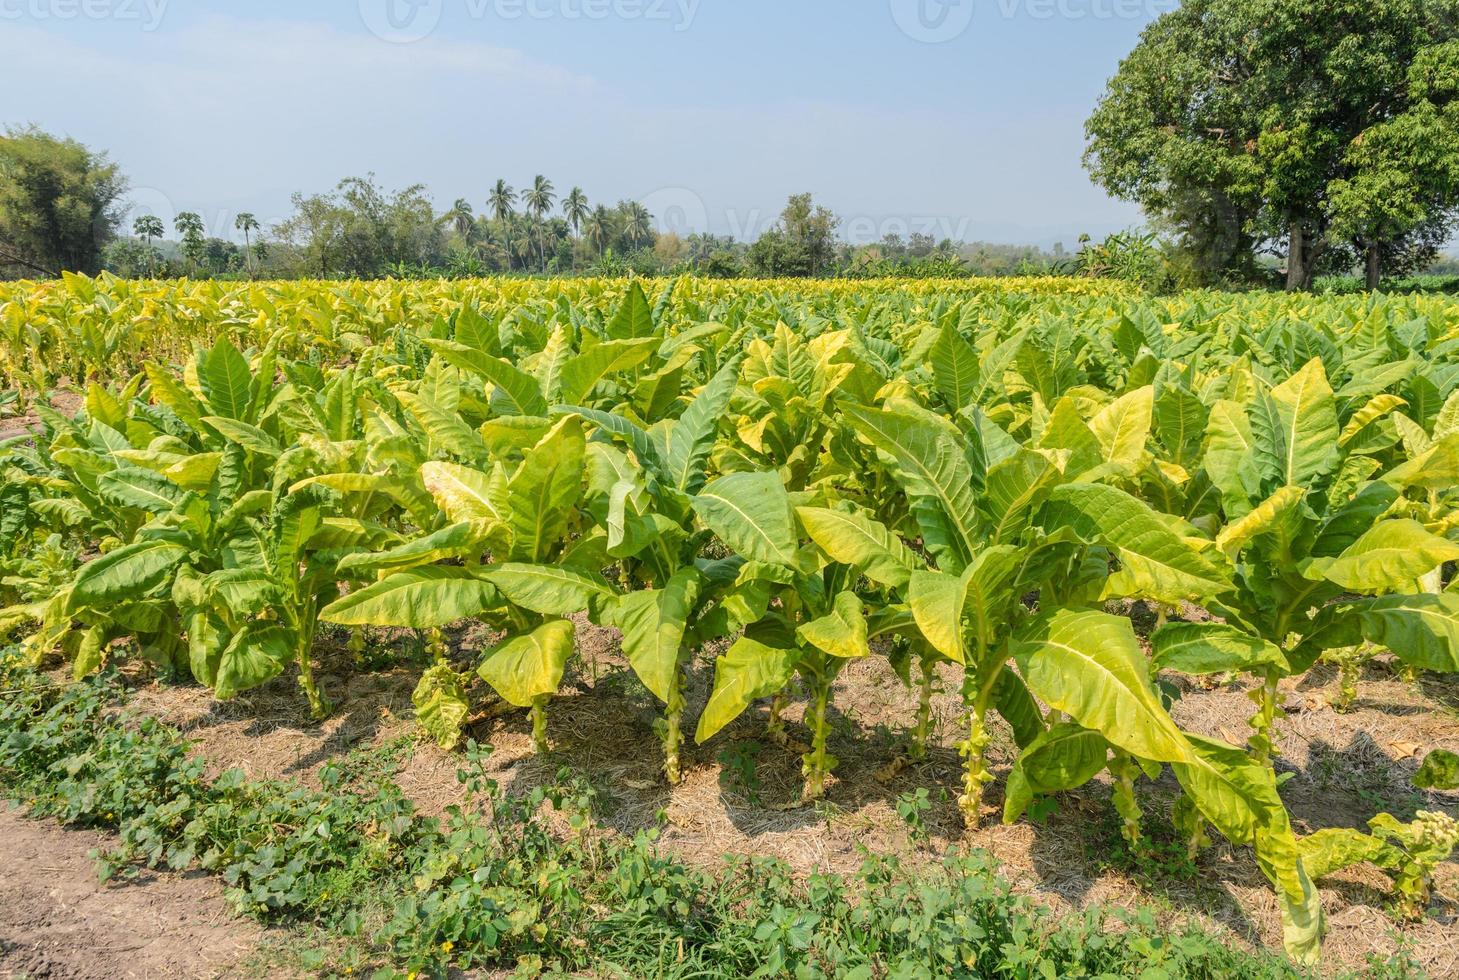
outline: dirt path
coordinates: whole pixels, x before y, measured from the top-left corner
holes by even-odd
[[[107,840],[95,832],[66,830],[51,822],[28,820],[19,812],[0,802],[0,977],[69,980],[125,978],[210,978],[228,974],[256,950],[262,933],[258,927],[231,915],[216,880],[207,877],[145,874],[133,881],[101,885],[88,852]]]

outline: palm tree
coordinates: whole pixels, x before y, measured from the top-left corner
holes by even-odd
[[[573,261],[573,271],[576,271],[576,246],[580,233],[581,226],[591,213],[588,199],[580,187],[573,187],[561,204],[563,212],[572,229],[574,238]]]
[[[601,258],[606,248],[612,241],[615,231],[612,213],[604,205],[599,205],[588,217],[585,224],[585,229],[588,239],[597,249],[598,257]]]
[[[235,220],[235,228],[242,231],[245,237],[245,258],[250,278],[254,277],[250,236],[250,232],[260,227],[254,214],[247,212],[238,214]]]
[[[134,221],[133,233],[142,238],[147,252],[149,269],[155,276],[156,254],[151,245],[152,240],[165,234],[165,227],[160,217],[153,215],[141,215]]]
[[[496,221],[501,225],[504,239],[503,246],[508,258],[508,271],[510,271],[511,254],[509,220],[516,212],[515,204],[517,199],[515,190],[503,180],[499,178],[491,190],[488,200],[488,204]]]
[[[442,216],[442,222],[449,224],[459,235],[469,243],[470,236],[475,224],[475,218],[472,206],[467,199],[461,198],[455,201],[451,209]]]
[[[552,207],[555,201],[555,187],[545,176],[537,175],[534,179],[532,187],[523,191],[522,198],[533,218],[538,240],[542,271],[546,271],[545,247],[542,231],[542,218]]]
[[[645,206],[639,202],[629,202],[626,208],[625,232],[635,246],[649,239],[652,234],[652,216]]]

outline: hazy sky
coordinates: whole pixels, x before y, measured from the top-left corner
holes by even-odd
[[[580,184],[593,202],[642,199],[667,227],[751,236],[760,233],[791,193],[809,190],[840,214],[853,241],[911,229],[953,238],[1068,245],[1082,231],[1101,234],[1139,221],[1138,211],[1095,189],[1081,168],[1082,125],[1108,77],[1146,24],[1173,0],[240,0],[0,0],[0,124],[33,123],[108,150],[131,178],[140,211],[200,211],[214,234],[231,234],[232,214],[249,209],[267,223],[285,216],[292,191],[326,191],[343,176],[373,171],[388,188],[422,181],[443,209],[459,196],[482,208],[488,187],[499,175],[519,187],[540,171],[562,191]]]

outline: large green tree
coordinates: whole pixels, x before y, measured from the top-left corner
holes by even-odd
[[[1095,181],[1120,198],[1137,201],[1158,224],[1176,231],[1202,271],[1214,275],[1248,266],[1254,249],[1287,253],[1289,289],[1307,288],[1320,265],[1341,266],[1364,256],[1374,286],[1387,258],[1396,268],[1418,261],[1440,241],[1459,200],[1459,71],[1459,0],[1190,0],[1152,23],[1116,73],[1087,125],[1087,164]]]
[[[128,184],[114,163],[75,140],[53,136],[34,127],[8,129],[0,139],[0,275],[55,275],[63,271],[95,273],[101,268],[102,250],[114,238],[125,211],[120,202]]]

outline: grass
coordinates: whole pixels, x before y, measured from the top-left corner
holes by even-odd
[[[893,859],[869,854],[856,874],[795,876],[778,861],[753,857],[729,858],[718,872],[697,871],[658,850],[652,829],[627,839],[601,833],[594,820],[595,793],[566,770],[553,785],[509,797],[485,774],[490,747],[471,744],[461,755],[457,775],[467,799],[440,820],[419,816],[391,777],[410,746],[400,741],[329,764],[321,772],[320,789],[243,777],[236,769],[211,778],[182,735],[155,720],[128,715],[121,686],[107,676],[64,688],[23,667],[0,668],[0,793],[27,802],[34,814],[115,833],[117,844],[99,858],[104,875],[125,876],[141,866],[206,870],[220,877],[237,912],[292,929],[291,938],[258,951],[258,969],[289,968],[324,976],[435,977],[457,969],[509,969],[523,975],[582,974],[642,977],[1105,977],[1276,978],[1302,975],[1277,957],[1245,951],[1200,930],[1171,931],[1149,910],[1119,912],[1096,908],[1060,919],[1011,889],[982,854],[950,858],[940,867],[913,872]],[[1371,964],[1370,977],[1411,976],[1417,968],[1403,958]],[[911,801],[905,819],[914,824],[923,809]]]

